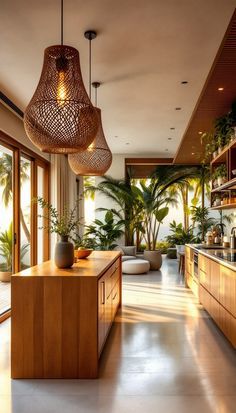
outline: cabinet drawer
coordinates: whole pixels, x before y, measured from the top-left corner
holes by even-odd
[[[199,273],[200,283],[202,285],[209,291],[210,291],[211,279],[210,273],[210,269],[209,267],[209,272],[206,272],[201,269],[199,269]]]
[[[199,270],[201,270],[206,273],[210,273],[210,265],[211,261],[207,258],[204,256],[200,254],[198,256],[198,266]]]

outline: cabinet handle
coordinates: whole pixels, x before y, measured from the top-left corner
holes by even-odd
[[[102,292],[102,300],[101,304],[105,304],[105,282],[101,282]]]
[[[116,298],[117,294],[117,292],[116,292],[113,298],[113,300]]]

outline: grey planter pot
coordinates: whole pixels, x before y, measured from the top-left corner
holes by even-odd
[[[68,236],[62,236],[60,241],[56,243],[55,249],[55,253],[54,257],[55,263],[58,268],[68,268],[72,266],[74,262],[74,245],[70,242],[68,240]]]
[[[161,268],[162,262],[162,256],[160,250],[150,251],[152,250],[145,250],[144,253],[144,259],[150,262],[150,270],[158,270]]]

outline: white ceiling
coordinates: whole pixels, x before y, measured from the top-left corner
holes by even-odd
[[[88,56],[88,42],[83,36],[84,30],[95,29],[99,35],[93,42],[93,79],[103,83],[98,92],[99,105],[102,110],[103,125],[106,137],[113,153],[124,153],[144,156],[148,154],[167,157],[174,155],[182,137],[236,5],[236,0],[64,0],[65,27],[64,32],[65,43],[79,49],[84,80],[87,86]],[[1,0],[0,15],[1,44],[0,49],[0,89],[24,111],[37,85],[42,67],[43,51],[47,46],[60,43],[60,0]],[[180,83],[184,80],[188,80],[187,86]],[[182,107],[181,111],[176,111],[174,107]],[[169,127],[176,127],[173,132]]]

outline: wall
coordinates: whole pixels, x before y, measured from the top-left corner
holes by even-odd
[[[40,152],[40,150],[36,148],[26,135],[23,124],[23,120],[0,102],[0,129],[7,134],[16,140],[35,152],[45,159],[49,160],[49,155],[44,153]]]

